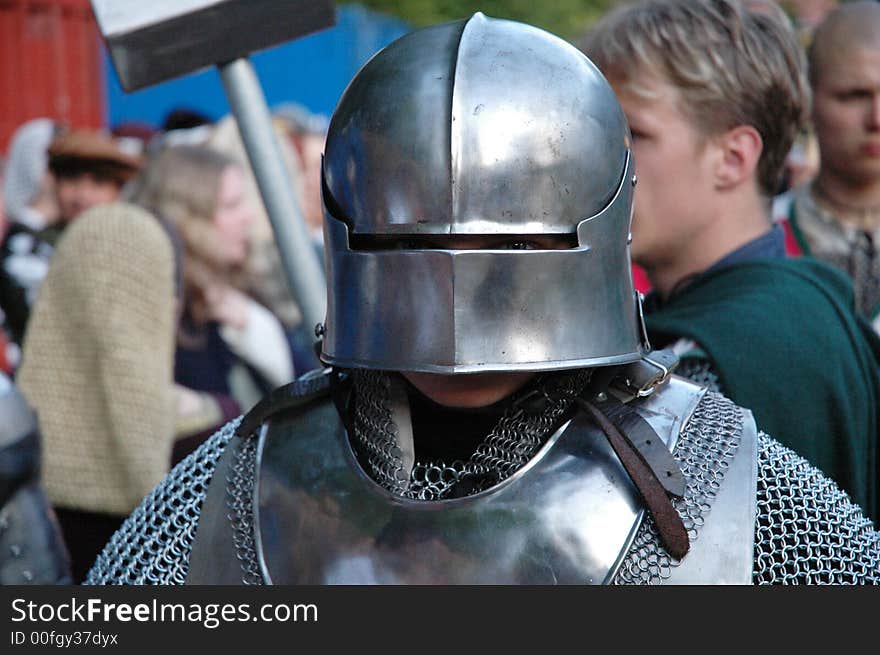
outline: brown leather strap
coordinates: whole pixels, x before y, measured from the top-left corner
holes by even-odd
[[[632,406],[620,402],[609,394],[605,400],[593,399],[592,401],[619,430],[631,446],[635,448],[669,495],[681,499],[686,493],[686,481],[679,464],[662,439],[646,419],[641,416]]]
[[[605,435],[638,490],[653,518],[663,545],[669,554],[680,561],[689,551],[688,535],[681,518],[669,499],[664,488],[638,451],[627,438],[597,406],[579,397],[577,403],[592,416]]]

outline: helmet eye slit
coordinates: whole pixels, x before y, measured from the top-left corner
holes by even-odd
[[[446,250],[469,251],[492,250],[533,250],[537,251],[573,249],[579,247],[577,234],[506,235],[374,235],[350,234],[349,245],[352,250],[363,251],[414,250]]]

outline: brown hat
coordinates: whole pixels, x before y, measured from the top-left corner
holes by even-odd
[[[62,177],[78,175],[83,172],[90,172],[99,176],[112,179],[123,185],[135,174],[142,165],[142,157],[125,152],[111,136],[97,130],[77,129],[61,135],[53,140],[49,148],[49,168],[57,175]]]

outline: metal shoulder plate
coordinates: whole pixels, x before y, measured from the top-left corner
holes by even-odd
[[[673,503],[686,527],[690,543],[690,552],[680,561],[673,559],[661,546],[652,522],[645,522],[615,577],[614,584],[751,584],[754,563],[757,484],[757,432],[751,412],[739,407],[722,395],[702,389],[699,401],[683,423],[673,454],[687,481],[686,494]],[[647,401],[646,405],[661,411],[670,398],[676,406],[675,393],[693,394],[698,385],[673,375],[665,387]]]
[[[236,429],[235,436],[224,450],[217,464],[202,505],[188,565],[186,581],[188,585],[253,583],[259,581],[259,575],[255,568],[256,551],[249,507],[254,488],[258,465],[254,456],[257,437],[266,422],[277,416],[313,412],[317,407],[330,405],[331,372],[326,369],[308,373],[294,382],[277,389],[260,401],[244,416]],[[247,514],[245,521],[230,523],[230,518],[238,512]]]
[[[752,584],[755,550],[755,530],[757,509],[758,445],[756,424],[750,411],[739,407],[723,396],[711,392],[700,404],[682,434],[679,448],[675,453],[689,482],[687,496],[676,504],[688,527],[692,550],[682,561],[671,563],[667,584]],[[717,406],[722,411],[706,411]]]
[[[430,502],[399,498],[378,485],[362,471],[352,452],[344,426],[335,407],[325,395],[290,410],[270,413],[247,441],[254,447],[253,472],[244,504],[249,510],[246,523],[252,532],[252,571],[261,582],[281,584],[599,584],[626,579],[621,568],[640,564],[634,553],[648,545],[658,548],[637,492],[602,434],[582,415],[563,424],[527,466],[494,487],[469,497]],[[687,523],[692,551],[680,562],[673,562],[673,575],[662,576],[666,581],[684,583],[750,582],[753,547],[755,483],[754,425],[737,418],[733,422],[743,427],[738,452],[727,452],[729,466],[720,489],[711,499],[699,498],[704,525]],[[693,456],[693,431],[703,432],[704,389],[674,375],[649,396],[631,402],[678,458]],[[692,471],[683,463],[689,494],[681,503],[693,503]]]
[[[263,581],[284,584],[602,584],[613,580],[641,527],[644,512],[640,499],[604,436],[588,419],[579,415],[560,427],[528,465],[491,489],[468,497],[429,502],[406,499],[392,494],[371,480],[357,464],[344,428],[331,404],[325,402],[309,411],[276,416],[261,427],[257,449],[258,473],[254,488],[254,527],[259,568]],[[651,396],[634,400],[634,406],[672,450],[703,397],[704,389],[673,376]]]

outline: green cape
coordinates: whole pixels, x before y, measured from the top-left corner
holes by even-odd
[[[876,524],[878,520],[878,413],[880,409],[880,342],[868,323],[854,312],[852,285],[842,273],[809,257],[798,259],[758,259],[703,274],[661,306],[656,295],[648,298],[646,322],[653,346],[662,348],[682,337],[695,341],[710,361],[725,394],[740,405],[752,410],[759,428],[792,449],[837,482]]]

